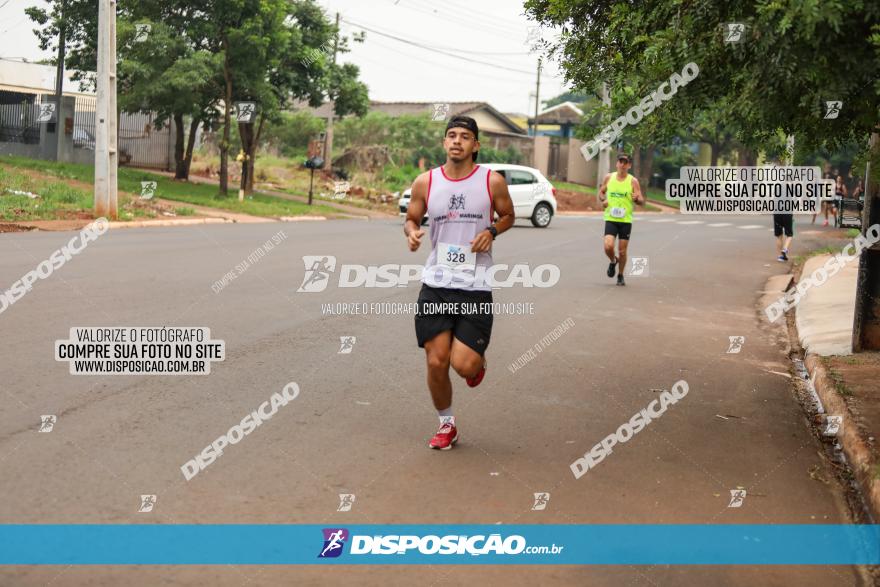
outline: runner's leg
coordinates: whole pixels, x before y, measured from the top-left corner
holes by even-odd
[[[604,235],[604,250],[606,255],[613,264],[615,262],[614,247],[615,235]]]
[[[448,409],[452,402],[452,387],[449,375],[450,358],[452,343],[452,331],[448,330],[442,332],[433,338],[425,342],[424,348],[426,352],[427,368],[427,382],[435,408],[439,411]]]
[[[457,339],[453,338],[450,356],[450,361],[453,368],[462,378],[473,377],[479,372],[483,365],[483,357],[464,343]]]
[[[618,274],[623,276],[627,261],[627,254],[629,239],[618,239],[618,259],[619,257]]]

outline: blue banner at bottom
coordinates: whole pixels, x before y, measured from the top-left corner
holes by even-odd
[[[825,565],[880,564],[880,525],[353,525],[43,525],[0,525],[0,565],[192,565],[413,564],[708,565]]]

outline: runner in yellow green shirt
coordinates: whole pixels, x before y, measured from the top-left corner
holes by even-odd
[[[645,203],[638,180],[628,173],[631,166],[630,156],[620,152],[617,157],[616,172],[607,174],[599,190],[599,196],[604,208],[605,229],[604,234],[604,250],[610,261],[607,276],[613,278],[617,268],[617,285],[625,286],[624,271],[627,260],[627,250],[632,226],[634,203]],[[614,244],[616,238],[618,242],[618,251],[615,257]]]

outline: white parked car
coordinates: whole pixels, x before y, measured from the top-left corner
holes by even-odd
[[[479,164],[499,173],[505,178],[514,207],[515,217],[519,218],[530,219],[534,226],[542,228],[547,227],[550,223],[557,210],[556,190],[540,171],[534,168],[510,164],[491,163],[489,164]],[[411,197],[411,189],[406,189],[399,201],[399,214],[405,217]],[[428,223],[425,217],[423,224]]]

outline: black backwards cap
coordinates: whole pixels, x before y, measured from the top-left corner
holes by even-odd
[[[446,125],[446,131],[452,128],[458,127],[466,129],[472,132],[474,135],[475,140],[479,140],[479,131],[477,123],[473,118],[465,116],[453,116]],[[473,161],[476,161],[478,156],[478,151],[474,151],[472,155]]]
[[[446,129],[447,132],[450,128],[460,127],[471,131],[474,135],[476,140],[479,140],[479,131],[477,123],[473,118],[465,116],[453,116],[447,124]]]

